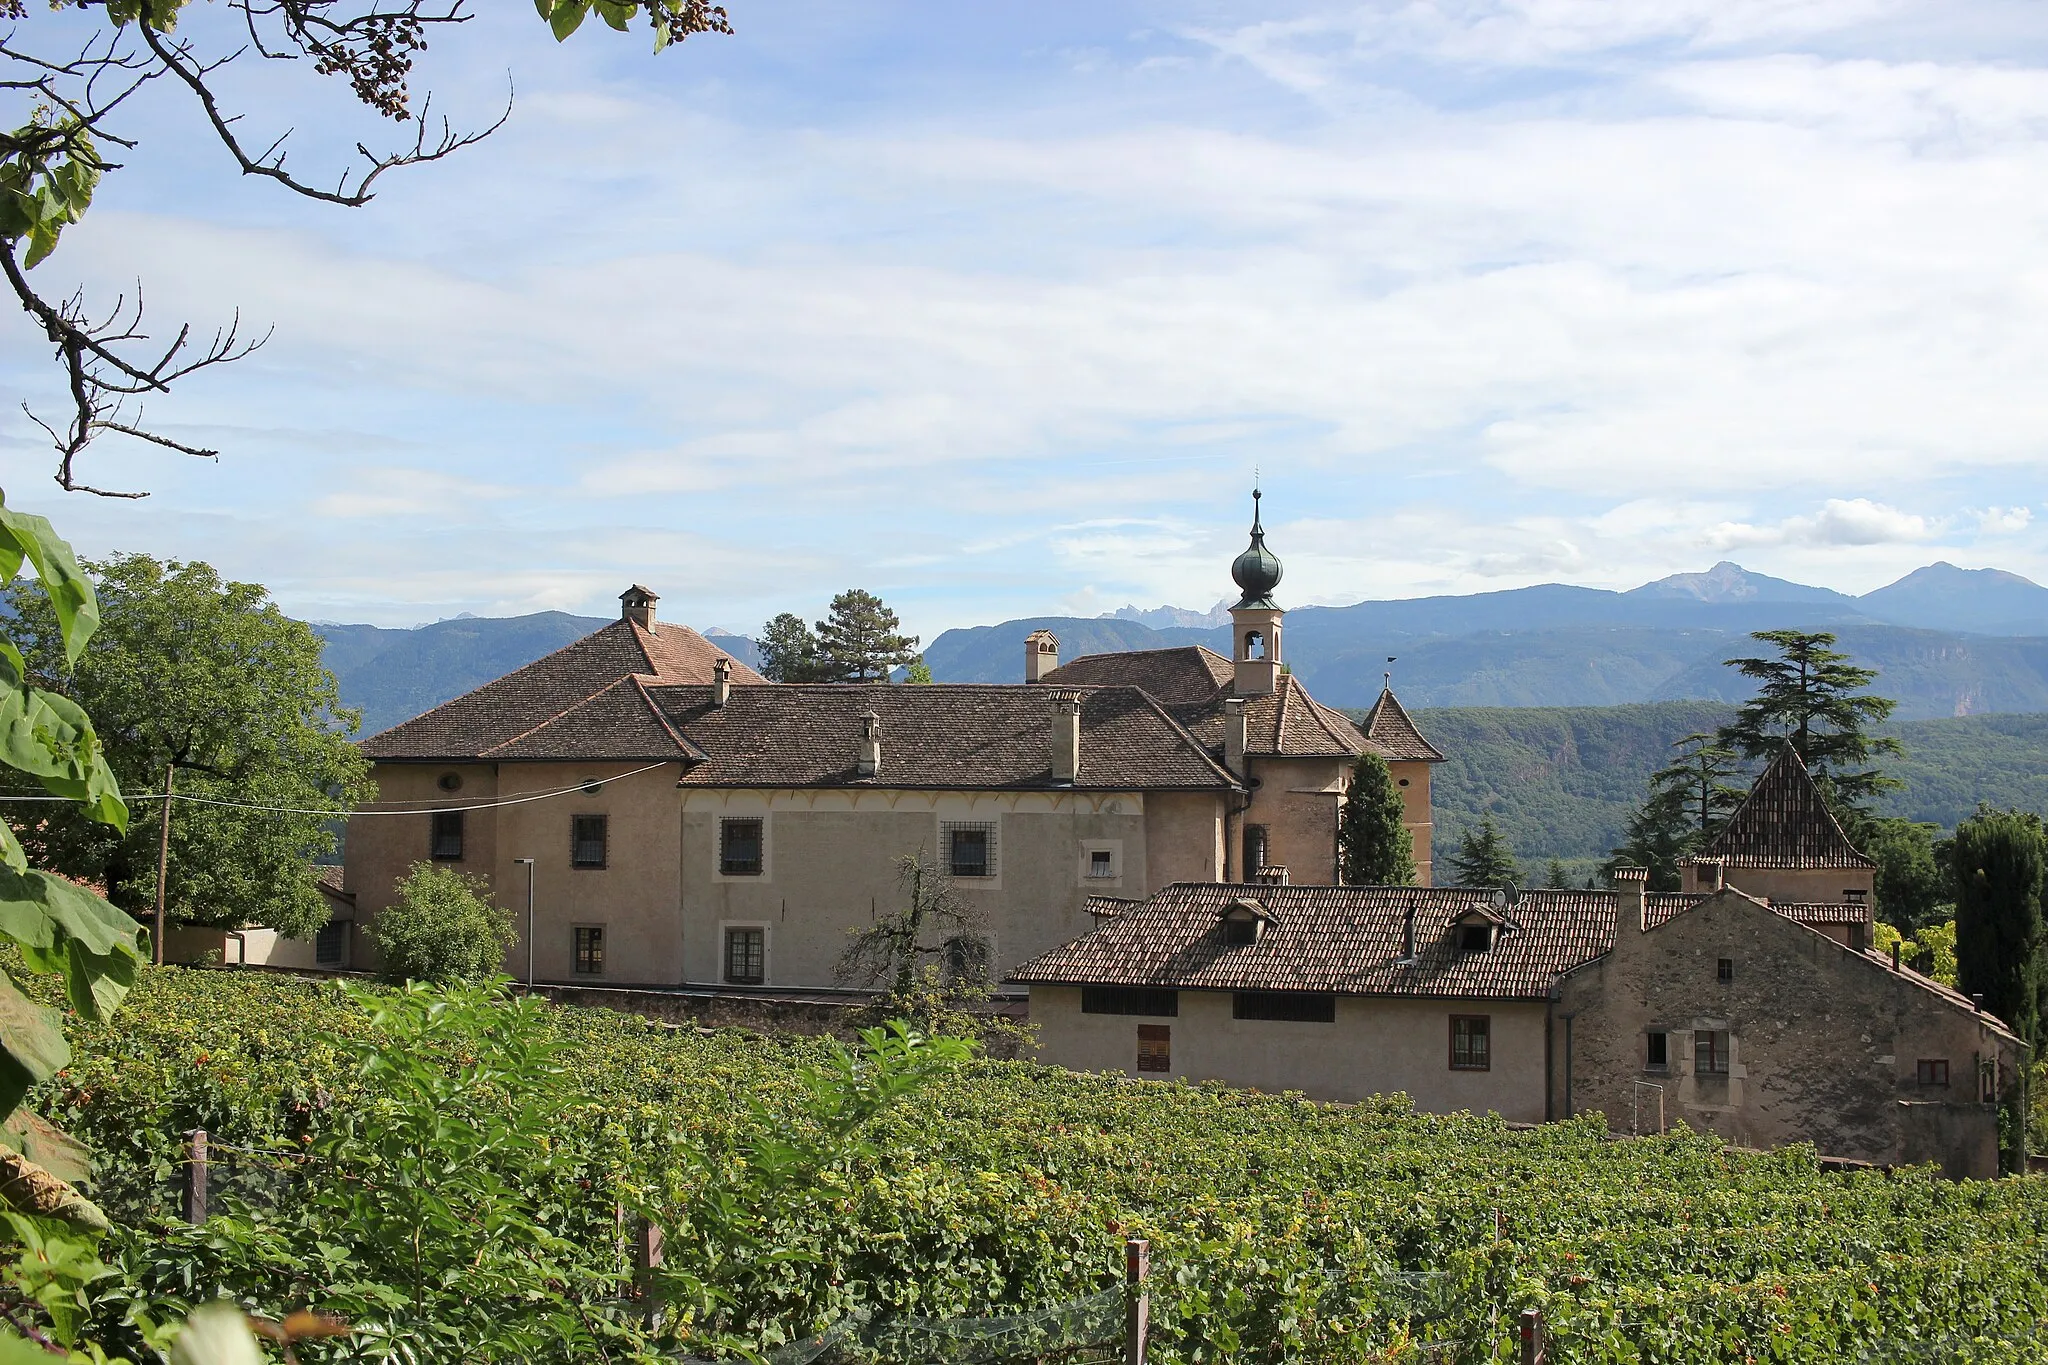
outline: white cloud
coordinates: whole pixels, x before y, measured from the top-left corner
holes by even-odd
[[[2027,506],[1998,507],[1994,506],[1982,509],[1978,514],[1978,534],[1983,535],[2011,535],[2026,530],[2033,522],[2033,510]]]

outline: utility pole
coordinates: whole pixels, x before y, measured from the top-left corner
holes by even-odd
[[[175,763],[167,763],[160,818],[160,842],[154,918],[153,951],[153,964],[159,966],[164,966],[168,862],[172,797],[174,783]]]
[[[526,983],[530,994],[535,982],[534,951],[534,896],[535,858],[514,858],[515,863],[525,865],[527,872],[527,931],[526,938],[528,950],[527,957]]]

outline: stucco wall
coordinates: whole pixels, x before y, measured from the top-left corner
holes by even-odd
[[[1338,817],[1349,768],[1348,762],[1331,759],[1254,758],[1248,759],[1248,773],[1258,782],[1238,825],[1255,824],[1267,827],[1267,863],[1286,867],[1293,884],[1331,885],[1337,883],[1336,836]]]
[[[1317,1099],[1354,1101],[1376,1094],[1405,1092],[1422,1112],[1495,1111],[1516,1122],[1543,1120],[1545,1006],[1538,1002],[1454,1001],[1339,997],[1333,1024],[1234,1019],[1229,992],[1181,991],[1177,1018],[1084,1014],[1079,988],[1035,986],[1031,991],[1031,1021],[1039,1027],[1039,1060],[1083,1071],[1117,1072],[1157,1079],[1213,1080],[1273,1092],[1295,1089]],[[1452,1071],[1450,1063],[1450,1017],[1458,1013],[1490,1016],[1493,1056],[1488,1071]],[[1172,1071],[1140,1074],[1135,1067],[1140,1025],[1169,1027]]]
[[[1845,893],[1858,890],[1869,901],[1874,890],[1874,871],[1867,869],[1767,869],[1727,868],[1723,879],[1727,885],[1763,900],[1790,903],[1815,903],[1838,902],[1851,898]],[[1704,891],[1712,889],[1707,875],[1698,863],[1686,868],[1685,890]]]
[[[1413,854],[1417,868],[1417,885],[1432,886],[1433,811],[1431,793],[1432,765],[1425,761],[1390,762],[1389,767],[1403,801],[1403,822],[1413,839]]]
[[[1979,1063],[2010,1073],[2011,1052],[1980,1016],[1941,997],[1869,955],[1856,953],[1732,891],[1707,901],[1645,934],[1639,914],[1626,908],[1614,951],[1563,978],[1558,995],[1553,1082],[1561,1111],[1605,1113],[1611,1126],[1626,1132],[1637,1082],[1664,1087],[1666,1119],[1717,1132],[1733,1142],[1762,1148],[1806,1140],[1828,1155],[1882,1162],[1934,1158],[1955,1174],[1994,1174],[1996,1121],[1992,1105],[1980,1102]],[[1694,1037],[1699,1030],[1728,1033],[1730,1062],[1726,1076],[1695,1074]],[[1945,1088],[1920,1086],[1916,1067],[1921,1058],[1947,1060],[1951,1083]],[[1654,1072],[1646,1064],[1647,1033],[1667,1031],[1668,1068]],[[1732,981],[1718,980],[1720,959],[1731,962]],[[1653,1110],[1654,1092],[1643,1091],[1642,1103]],[[1921,1106],[1908,1127],[1907,1106]]]
[[[1145,795],[1146,858],[1143,888],[1119,892],[1133,897],[1147,895],[1175,882],[1221,880],[1226,797],[1212,792],[1154,792]]]

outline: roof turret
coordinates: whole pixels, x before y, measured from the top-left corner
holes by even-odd
[[[1233,562],[1231,569],[1232,578],[1244,595],[1233,609],[1264,608],[1278,610],[1277,604],[1271,601],[1270,594],[1283,578],[1283,567],[1280,560],[1265,545],[1259,510],[1260,491],[1255,487],[1253,494],[1255,511],[1250,544]]]

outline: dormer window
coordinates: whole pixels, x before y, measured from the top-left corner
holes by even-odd
[[[1257,902],[1241,897],[1225,908],[1219,918],[1223,940],[1226,945],[1241,946],[1256,943],[1271,917],[1270,912]]]

